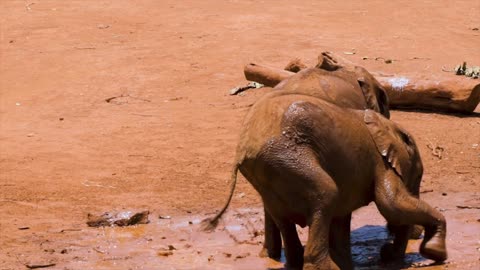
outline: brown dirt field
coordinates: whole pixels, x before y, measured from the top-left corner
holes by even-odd
[[[218,210],[226,199],[230,169],[243,117],[250,106],[265,90],[248,91],[242,96],[228,96],[228,89],[244,83],[242,65],[253,62],[281,67],[297,56],[312,65],[321,51],[328,50],[342,55],[373,71],[451,75],[442,71],[442,66],[451,68],[463,61],[480,65],[480,31],[471,29],[480,28],[480,1],[301,1],[294,4],[290,1],[157,1],[91,0],[79,1],[1,0],[0,5],[0,269],[24,269],[26,264],[56,264],[46,269],[252,269],[281,268],[283,264],[258,258],[261,236],[250,239],[255,231],[262,233],[261,201],[253,189],[242,177],[223,227],[212,234],[197,233],[198,220]],[[450,257],[445,265],[432,266],[417,254],[419,241],[413,241],[404,268],[448,269],[480,269],[480,106],[471,116],[408,111],[392,111],[392,118],[414,134],[424,161],[423,199],[443,210],[449,224],[448,243]],[[387,237],[381,216],[370,206],[354,213],[353,252],[358,269],[391,268],[378,263],[378,246]],[[88,228],[85,223],[88,212],[151,210],[150,224],[127,228]],[[428,145],[438,145],[444,149],[442,159],[433,156]],[[362,60],[363,56],[393,59],[391,64],[373,60]],[[170,244],[176,248],[169,257],[158,253]],[[158,215],[170,215],[170,220],[158,220]],[[475,209],[460,209],[456,206],[471,206]],[[105,99],[118,96],[108,104]]]

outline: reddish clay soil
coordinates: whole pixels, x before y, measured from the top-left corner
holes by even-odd
[[[228,89],[245,83],[242,70],[244,64],[252,62],[282,67],[296,56],[312,65],[321,51],[328,50],[337,53],[375,72],[453,75],[442,71],[442,67],[451,68],[463,61],[480,65],[480,1],[362,1],[312,1],[294,4],[290,1],[129,1],[115,0],[61,1],[33,0],[25,1],[1,0],[0,6],[0,269],[24,269],[26,265],[56,264],[46,269],[251,269],[282,268],[284,263],[258,258],[263,231],[260,197],[242,177],[239,183],[230,210],[217,231],[211,234],[198,232],[198,221],[218,210],[227,198],[228,180],[242,119],[251,104],[268,90],[248,90],[243,96],[228,96]],[[449,259],[444,265],[434,266],[417,254],[419,240],[411,242],[405,264],[397,267],[435,269],[480,269],[480,110],[478,106],[475,114],[467,116],[431,112],[393,111],[391,117],[415,135],[425,166],[422,193],[424,199],[441,210],[447,216]],[[388,236],[374,205],[355,211],[351,244],[357,269],[390,269],[378,262],[378,249]],[[150,224],[123,228],[89,228],[86,224],[88,213],[100,214],[106,211],[132,211],[151,210]],[[431,153],[437,146],[441,148],[441,159]],[[376,57],[394,60],[388,64]],[[159,220],[159,215],[172,217]],[[307,233],[301,230],[302,240]]]

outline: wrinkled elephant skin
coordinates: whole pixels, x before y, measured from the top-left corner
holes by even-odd
[[[409,193],[405,183],[419,183],[423,173],[422,163],[413,138],[399,126],[371,110],[354,110],[342,108],[320,99],[305,95],[290,95],[273,92],[266,95],[254,105],[247,115],[237,152],[237,160],[232,178],[236,179],[237,168],[261,195],[266,211],[266,222],[274,223],[283,237],[288,267],[310,269],[352,269],[350,249],[350,217],[352,211],[373,201],[387,221],[397,228],[396,233],[403,235],[403,240],[386,245],[381,249],[395,258],[401,258],[404,254],[410,226],[418,223],[426,228],[425,237],[420,248],[421,254],[427,258],[442,262],[447,257],[445,241],[446,233],[446,221],[441,213]],[[304,252],[294,225],[309,226],[309,236]]]

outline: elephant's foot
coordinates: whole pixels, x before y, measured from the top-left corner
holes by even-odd
[[[426,232],[425,233],[425,237],[420,247],[420,252],[423,257],[433,260],[437,262],[445,261],[447,259],[446,242],[445,243],[446,231],[445,224],[438,226],[429,228],[425,228]]]
[[[267,258],[268,257],[275,260],[279,260],[281,257],[281,249],[279,250],[274,249],[270,251],[267,247],[264,246],[259,253],[259,257],[263,258]]]
[[[395,245],[391,243],[387,243],[382,246],[380,253],[381,259],[384,262],[390,263],[393,262],[397,262],[403,260],[405,254],[403,250],[398,250],[400,249],[395,248]]]
[[[345,255],[347,254],[340,254],[334,250],[333,249],[330,253],[333,261],[343,270],[350,270],[354,269],[351,254]]]
[[[330,262],[321,264],[311,263],[305,263],[303,266],[303,270],[340,270],[340,269],[336,264],[331,261]]]
[[[259,253],[259,257],[264,258],[268,257],[268,252],[267,248],[263,247],[262,247],[261,251]]]
[[[304,264],[304,256],[303,258],[304,251],[302,246],[298,246],[300,247],[290,247],[289,251],[286,247],[285,253],[286,251],[286,263],[285,265],[286,269],[301,269]]]
[[[285,265],[285,269],[292,270],[300,270],[305,269],[303,265],[303,263],[299,265],[300,264],[296,264],[286,263]]]

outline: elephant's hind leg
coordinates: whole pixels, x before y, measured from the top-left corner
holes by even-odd
[[[303,256],[304,269],[339,269],[329,255],[329,229],[332,216],[331,212],[335,207],[338,195],[337,184],[322,168],[318,162],[318,155],[307,146],[297,145],[291,147],[292,143],[288,140],[272,142],[260,156],[257,160],[257,169],[263,173],[262,179],[275,179],[270,181],[264,180],[260,185],[259,191],[269,212],[280,230],[284,241],[287,264],[291,267],[296,266],[300,260],[296,258]],[[309,235],[305,251],[301,254],[301,245],[295,229],[294,222],[302,226],[309,225]]]
[[[275,223],[273,219],[266,209],[264,207],[265,229],[265,238],[263,247],[260,253],[260,257],[269,257],[273,259],[280,259],[281,255],[282,243],[280,231]]]
[[[280,231],[284,241],[285,256],[287,261],[286,268],[289,269],[301,269],[303,264],[303,247],[299,239],[296,229],[295,224],[287,220],[277,220],[276,223]]]
[[[335,263],[330,256],[329,251],[329,234],[331,218],[329,215],[327,215],[321,211],[317,211],[317,212],[313,214],[309,228],[309,233],[308,240],[306,246],[304,258],[305,263],[304,266],[304,270],[318,270],[322,269],[335,270],[340,269]]]
[[[399,176],[392,171],[388,171],[382,180],[377,180],[375,190],[375,202],[379,210],[389,223],[396,225],[406,225],[419,224],[425,226],[425,236],[420,248],[420,253],[425,257],[437,261],[444,261],[447,257],[446,245],[445,241],[446,235],[446,222],[444,216],[438,211],[423,201],[409,194]]]
[[[303,176],[305,181],[314,184],[311,188],[312,192],[309,199],[311,207],[310,217],[308,218],[309,234],[304,254],[304,270],[321,270],[319,269],[335,270],[340,268],[330,256],[330,230],[333,219],[332,212],[338,202],[338,191],[335,181],[318,165],[311,164],[303,168],[304,172]],[[341,235],[346,229],[348,235],[342,235],[346,237],[343,242],[349,241],[349,226],[350,216],[335,220],[344,228],[339,230]]]
[[[353,269],[353,264],[351,255],[350,238],[350,232],[351,214],[341,217],[333,218],[330,227],[330,233],[329,242],[330,250],[332,258],[337,265],[339,265],[342,270]]]

